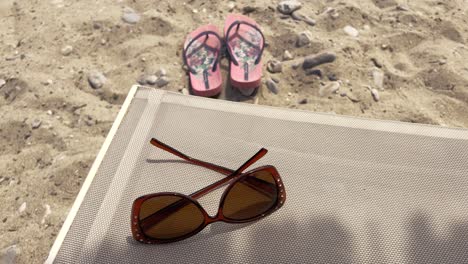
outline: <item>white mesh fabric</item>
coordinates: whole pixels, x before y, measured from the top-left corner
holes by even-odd
[[[468,263],[468,131],[464,130],[326,115],[308,112],[257,106],[175,94],[162,91],[142,89],[138,92],[103,161],[55,260],[56,263],[339,263]],[[287,191],[287,203],[277,212],[257,222],[239,225],[216,223],[190,239],[168,245],[143,245],[132,240],[130,228],[130,211],[133,200],[141,195],[155,192],[172,191],[189,194],[211,183],[223,176],[206,169],[181,162],[178,158],[148,144],[152,136],[193,157],[235,169],[263,146],[270,152],[253,167],[268,164],[275,165],[282,177]],[[213,214],[216,210],[222,192],[217,192],[201,198],[201,203]]]

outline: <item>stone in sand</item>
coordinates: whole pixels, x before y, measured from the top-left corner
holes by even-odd
[[[295,20],[297,20],[301,21],[305,18],[304,17],[299,11],[294,11],[296,12],[291,13],[291,17]]]
[[[343,29],[345,33],[353,37],[358,37],[359,35],[359,31],[355,28],[349,25],[348,25],[343,28]]]
[[[329,73],[327,76],[327,78],[331,81],[337,81],[339,80],[335,73]]]
[[[311,33],[309,31],[305,31],[300,33],[299,34],[297,38],[296,46],[298,47],[302,47],[307,45],[311,43],[311,38],[312,40]]]
[[[320,77],[318,78],[322,78],[323,75],[321,70],[319,69],[307,69],[306,71],[305,69],[305,74],[308,75],[314,75]]]
[[[48,80],[41,82],[44,86],[47,86],[53,84],[53,81],[50,79],[48,79]]]
[[[146,83],[146,79],[147,75],[143,74],[142,74],[136,79],[138,80],[136,80],[138,84],[143,85],[147,84]]]
[[[157,76],[159,77],[163,76],[167,76],[167,72],[164,68],[160,68],[156,73]]]
[[[100,88],[106,83],[107,79],[102,73],[97,71],[92,71],[94,72],[90,72],[88,76],[88,81],[90,85],[93,89],[98,89]]]
[[[272,73],[277,73],[282,72],[282,63],[280,61],[276,60],[270,60],[269,62],[268,60],[267,67],[268,71]]]
[[[141,18],[139,14],[137,13],[132,9],[127,7],[127,8],[124,9],[122,17],[122,20],[127,23],[131,24],[135,24],[139,22]]]
[[[325,85],[320,87],[319,92],[319,96],[323,97],[328,96],[338,91],[340,87],[340,83],[335,81],[336,82],[331,82]]]
[[[374,101],[378,102],[380,99],[379,92],[375,89],[371,89],[370,91],[372,96],[374,100]]]
[[[384,83],[384,73],[380,69],[374,68],[372,72],[373,80],[376,87],[380,89],[384,89],[383,85]]]
[[[185,95],[189,95],[190,94],[188,89],[187,88],[183,88],[181,91],[182,94]]]
[[[303,5],[299,2],[295,0],[285,0],[287,1],[282,1],[278,4],[277,8],[280,13],[288,15],[301,8],[302,6]]]
[[[155,84],[160,88],[166,86],[168,83],[169,85],[169,79],[165,76],[160,77],[158,80],[157,80]]]
[[[286,60],[291,60],[293,59],[293,55],[287,50],[285,50],[283,56],[283,60],[288,61]]]
[[[73,51],[73,47],[69,45],[64,46],[61,50],[61,54],[64,56],[67,56],[71,54]]]
[[[40,127],[42,123],[40,120],[36,119],[31,123],[31,125],[32,129],[36,129]]]
[[[3,79],[0,79],[0,88],[2,88],[6,83],[7,82]]]
[[[155,75],[147,75],[145,78],[145,82],[151,85],[157,84],[156,83],[158,79],[159,78]]]
[[[311,26],[315,26],[317,22],[316,21],[316,20],[311,18],[307,16],[304,16],[303,19],[304,22]]]
[[[402,4],[398,4],[400,5],[397,5],[396,10],[401,11],[408,11],[411,9],[406,5]]]
[[[233,11],[236,6],[236,3],[233,1],[229,1],[227,5],[229,11]]]
[[[41,224],[44,224],[46,220],[47,217],[52,213],[50,205],[47,204],[43,205],[43,206],[45,210],[44,216],[43,217],[41,221]]]
[[[26,211],[27,206],[26,202],[23,202],[19,208],[18,209],[18,213],[20,214],[24,213],[25,209]]]
[[[315,55],[311,55],[304,58],[303,65],[303,69],[307,69],[316,67],[317,66],[322,64],[334,62],[336,59],[336,55],[333,53],[321,53],[323,54]]]
[[[247,5],[249,6],[245,6],[242,8],[243,14],[248,14],[256,11],[257,9],[257,7],[251,6]]]
[[[307,104],[308,102],[308,100],[309,99],[305,98],[301,100],[297,103],[302,104]]]
[[[266,83],[268,90],[274,94],[278,94],[279,90],[277,84],[271,79],[267,79]]]

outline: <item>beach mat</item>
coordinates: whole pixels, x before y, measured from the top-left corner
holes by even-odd
[[[468,130],[388,121],[372,120],[255,105],[182,95],[165,91],[133,86],[50,252],[47,263],[468,263]],[[230,168],[235,169],[262,147],[269,149],[269,153],[252,167],[270,164],[277,168],[283,179],[288,197],[284,206],[272,215],[250,224],[230,224],[219,222],[210,225],[197,235],[176,243],[160,245],[147,245],[133,241],[130,228],[130,213],[133,200],[142,195],[156,192],[171,191],[189,194],[223,177],[215,172],[183,162],[178,158],[149,144],[152,136],[193,157]],[[199,201],[211,215],[218,206],[222,189],[204,197]]]

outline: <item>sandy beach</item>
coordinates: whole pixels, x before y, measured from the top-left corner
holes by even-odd
[[[183,67],[182,48],[187,34],[201,25],[212,23],[222,29],[227,13],[242,13],[256,20],[264,33],[267,44],[262,59],[264,64],[262,84],[255,96],[244,96],[228,85],[227,58],[221,62],[225,88],[219,99],[353,116],[455,127],[468,128],[468,2],[464,0],[445,1],[427,0],[365,0],[361,1],[299,0],[301,7],[291,15],[277,10],[278,1],[213,0],[161,1],[139,0],[47,0],[41,1],[19,0],[0,0],[0,194],[0,262],[14,258],[16,263],[43,263],[94,160],[131,86],[139,82],[155,88],[184,93],[188,87],[188,77]],[[331,53],[336,60],[308,69],[303,68],[304,57]],[[267,68],[269,60],[282,67],[271,72]],[[158,81],[151,85],[145,80],[150,76]],[[90,86],[90,78],[96,82]]]

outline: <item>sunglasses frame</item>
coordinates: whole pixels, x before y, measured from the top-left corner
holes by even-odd
[[[268,165],[256,168],[244,173],[241,171],[249,166],[265,155],[268,150],[262,149],[256,154],[241,166],[238,170],[234,171],[221,166],[194,159],[153,138],[150,143],[157,147],[172,153],[192,163],[221,173],[228,176],[190,195],[187,195],[175,192],[162,192],[145,195],[135,199],[132,206],[131,221],[131,227],[133,238],[137,241],[148,244],[159,244],[175,242],[188,238],[200,232],[209,224],[220,221],[228,223],[242,223],[254,221],[262,218],[272,213],[280,208],[285,203],[286,197],[286,193],[284,185],[278,172],[274,166]],[[177,196],[192,202],[202,212],[204,219],[203,223],[191,232],[179,237],[168,239],[156,239],[145,235],[140,225],[139,215],[142,206],[145,201],[159,196]],[[277,198],[275,203],[266,211],[256,216],[246,219],[240,220],[230,219],[223,214],[223,208],[225,201],[227,195],[236,183],[255,173],[262,171],[268,171],[275,181],[277,192]],[[204,195],[226,184],[229,184],[222,194],[217,213],[214,217],[210,216],[197,200]]]

